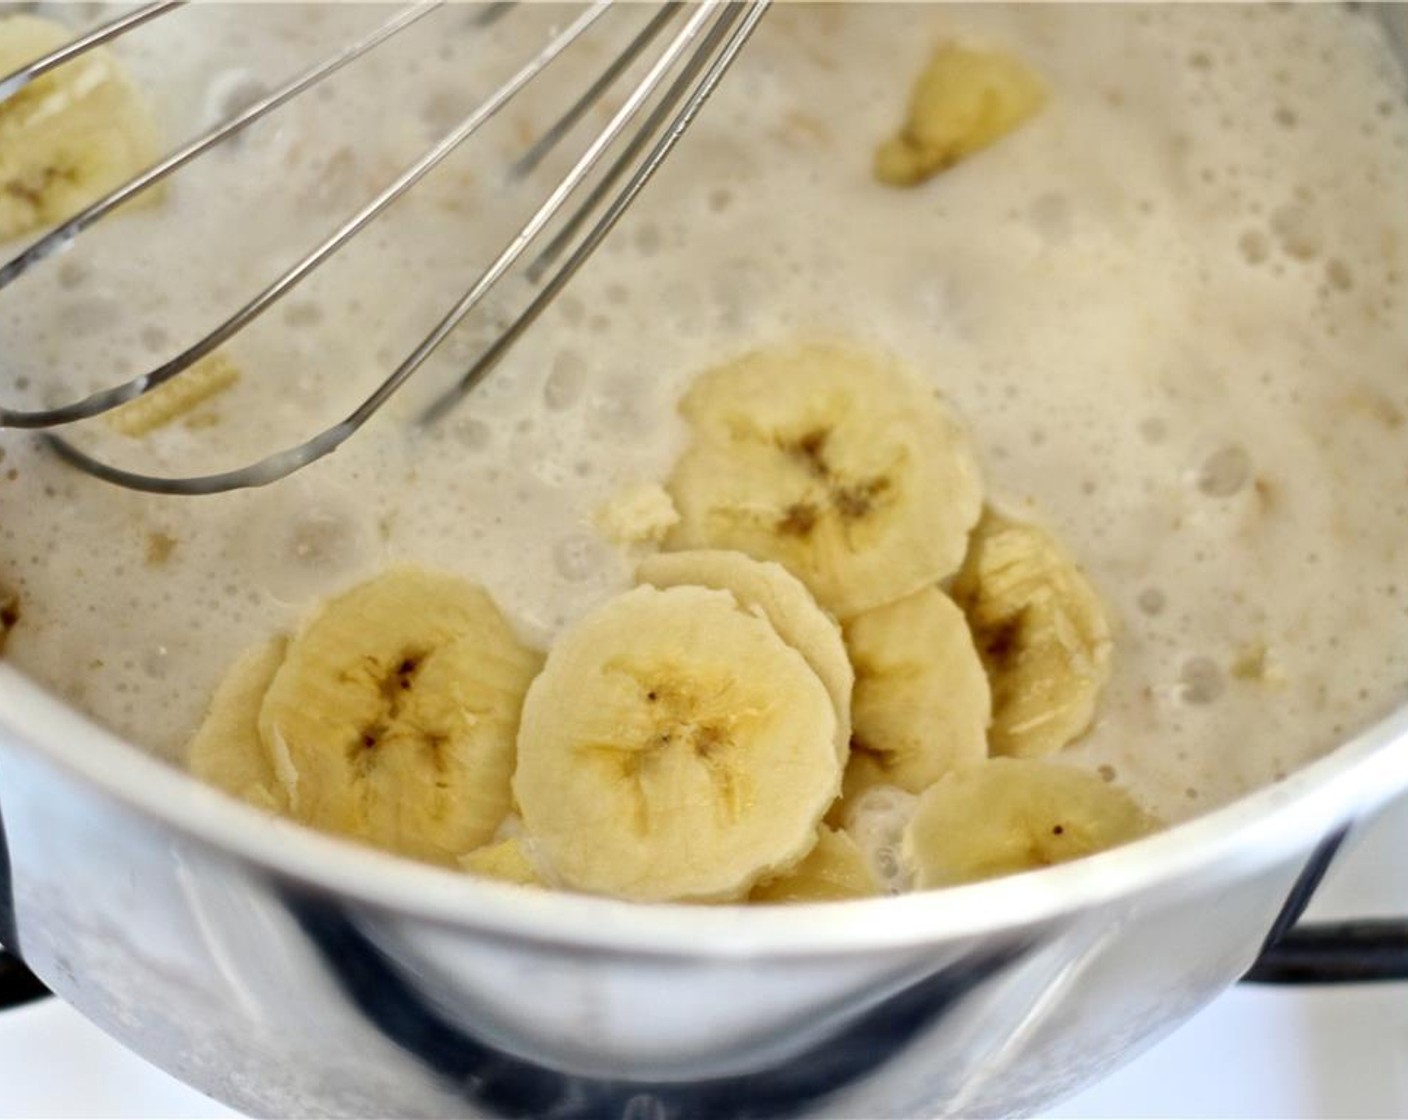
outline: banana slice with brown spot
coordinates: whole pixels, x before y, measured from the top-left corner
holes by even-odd
[[[744,609],[760,611],[784,642],[801,653],[828,691],[837,714],[837,753],[843,767],[849,754],[851,735],[851,709],[854,675],[838,623],[820,607],[805,586],[778,563],[755,560],[742,553],[724,550],[696,550],[661,554],[647,558],[637,567],[637,581],[663,589],[676,586],[697,586],[730,592]]]
[[[247,651],[238,659],[217,688],[203,721],[187,748],[187,767],[199,778],[261,808],[282,812],[288,805],[259,735],[258,718],[262,700],[283,661],[287,642],[281,638]]]
[[[1047,97],[1042,82],[1024,63],[1008,53],[945,44],[934,53],[911,93],[906,119],[898,135],[882,144],[876,152],[874,171],[878,180],[893,186],[911,186],[924,181],[1020,127],[1042,107]]]
[[[0,242],[63,221],[138,173],[157,158],[157,131],[149,106],[109,50],[97,47],[39,78],[0,104]],[[0,18],[0,75],[6,75],[69,41],[74,35],[62,25],[26,14]]]
[[[965,770],[948,774],[922,796],[903,838],[903,855],[917,889],[941,887],[1031,870],[1072,860],[1137,839],[1155,830],[1159,825],[1127,793],[1080,769],[1047,761],[996,759]]]
[[[991,692],[964,613],[939,589],[930,586],[906,598],[858,615],[845,625],[846,643],[856,675],[851,761],[844,780],[847,799],[874,785],[892,785],[913,793],[921,792],[950,770],[979,762],[987,756],[987,728],[991,718]]]
[[[805,858],[789,872],[760,884],[750,893],[749,900],[756,903],[774,903],[836,901],[874,896],[881,893],[871,875],[864,857],[854,840],[844,832],[822,826],[815,845]]]
[[[401,566],[327,603],[293,641],[264,698],[257,725],[292,815],[304,823],[416,858],[447,863],[488,842],[510,809],[510,783],[521,702],[543,658],[520,642],[485,591],[459,577]]]
[[[835,747],[836,715],[830,696],[803,656],[784,642],[766,620],[740,606],[732,594],[695,587],[656,588],[643,585],[604,604],[559,638],[525,700],[513,789],[530,837],[556,878],[569,888],[631,899],[721,901],[744,897],[759,879],[790,869],[813,847],[820,817],[840,789],[840,766]]]
[[[982,503],[979,475],[967,436],[941,400],[891,357],[838,345],[809,344],[755,352],[699,375],[679,406],[691,429],[691,442],[667,483],[682,519],[665,540],[668,549],[726,548],[780,563],[810,587],[820,604],[842,620],[940,581],[958,568]]]
[[[1048,532],[1034,525],[1022,524],[989,510],[973,534],[970,553],[953,586],[953,596],[967,616],[992,685],[994,714],[989,739],[993,754],[1032,757],[1053,753],[1083,733],[1094,719],[1098,697],[1109,676],[1112,641],[1108,622],[1099,596],[1073,560]]]

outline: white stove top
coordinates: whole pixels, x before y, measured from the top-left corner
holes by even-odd
[[[1408,983],[1311,989],[1240,987],[1227,993],[1167,1039],[1094,1088],[1062,1103],[1048,1115],[1058,1118],[1304,1118],[1408,1116]],[[66,1006],[51,1000],[0,1014],[0,1118],[125,1117],[231,1118],[238,1114],[189,1089],[122,1049]],[[1384,813],[1366,837],[1331,874],[1310,912],[1312,917],[1408,915],[1408,798]]]

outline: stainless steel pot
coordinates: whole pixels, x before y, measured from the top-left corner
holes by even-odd
[[[9,870],[0,886],[0,938],[60,995],[132,1049],[218,1099],[260,1114],[611,1117],[998,1115],[1028,1112],[1091,1081],[1157,1039],[1249,969],[1302,878],[1347,831],[1408,781],[1408,711],[1399,713],[1322,761],[1239,803],[1132,846],[1059,868],[947,891],[860,902],[767,909],[650,906],[520,890],[394,859],[266,818],[130,747],[0,664],[0,803]]]
[[[768,909],[643,906],[561,894],[531,893],[404,862],[264,817],[119,741],[0,663],[0,940],[63,998],[138,1053],[213,1096],[250,1112],[307,1115],[622,1117],[1001,1115],[1028,1112],[1095,1079],[1156,1040],[1249,970],[1271,935],[1284,931],[1334,847],[1387,797],[1408,785],[1408,711],[1400,712],[1318,763],[1243,801],[1135,845],[1056,869],[940,892],[861,902]],[[1408,11],[1388,8],[1383,16],[1408,45]]]

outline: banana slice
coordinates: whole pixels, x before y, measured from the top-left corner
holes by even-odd
[[[899,601],[858,615],[845,626],[846,643],[856,676],[852,754],[844,785],[847,800],[870,786],[888,784],[918,794],[951,769],[976,763],[987,757],[987,729],[991,716],[991,693],[964,614],[938,589],[930,587]]]
[[[522,698],[543,658],[520,643],[485,591],[454,576],[402,566],[329,602],[292,642],[264,698],[258,721],[259,735],[273,761],[292,815],[305,823],[417,858],[446,863],[488,842],[509,811],[515,737]]]
[[[645,544],[659,544],[674,525],[678,523],[679,516],[669,495],[657,482],[635,483],[619,493],[598,510],[594,519],[596,525],[609,540],[622,545]]]
[[[895,360],[837,345],[805,345],[752,353],[698,376],[680,404],[693,438],[667,483],[682,519],[665,540],[668,549],[724,548],[779,562],[811,588],[819,603],[843,619],[912,593],[951,574],[961,563],[970,529],[980,515],[981,483],[968,439],[946,407]]]
[[[882,144],[875,155],[874,173],[880,181],[897,187],[918,184],[1010,133],[1034,115],[1043,105],[1047,96],[1039,78],[1019,60],[1001,52],[977,50],[950,44],[939,47],[918,80],[911,95],[906,120],[898,136]]]
[[[524,850],[522,841],[518,838],[511,838],[479,848],[461,857],[458,862],[463,870],[475,874],[527,886],[544,887],[548,885]]]
[[[1159,827],[1125,792],[1082,770],[1048,761],[997,759],[946,776],[922,796],[903,839],[903,856],[913,872],[915,888],[926,889],[990,878],[1062,863],[1137,839]]]
[[[839,626],[815,601],[806,587],[779,564],[755,560],[742,553],[722,550],[697,550],[660,554],[645,559],[637,568],[637,581],[663,589],[676,586],[697,586],[730,592],[741,606],[750,611],[760,611],[785,643],[800,652],[826,688],[837,714],[837,755],[843,767],[850,752],[853,673]]]
[[[246,652],[229,671],[215,693],[207,714],[187,749],[187,766],[194,775],[258,807],[278,811],[288,806],[269,757],[259,737],[258,718],[261,702],[285,657],[286,641],[279,639]]]
[[[64,220],[136,174],[157,158],[157,133],[150,109],[110,52],[99,47],[40,78],[0,104],[0,242]],[[8,74],[70,40],[73,34],[61,25],[25,14],[0,19],[0,76]]]
[[[835,748],[836,715],[826,689],[800,653],[788,646],[766,620],[741,607],[731,594],[694,587],[656,588],[643,585],[599,607],[559,639],[524,703],[513,792],[536,850],[567,887],[630,899],[727,900],[743,897],[760,878],[782,872],[801,860],[814,844],[819,819],[840,788],[840,767]]]
[[[875,896],[880,892],[870,873],[863,855],[854,840],[844,832],[822,826],[812,851],[792,870],[778,877],[767,880],[754,888],[749,897],[752,902],[773,903],[831,901]]]
[[[107,424],[123,435],[138,438],[190,415],[197,408],[230,388],[240,379],[239,368],[224,353],[216,352],[197,362],[186,371],[141,397],[128,402],[106,415]]]
[[[1100,599],[1075,563],[1048,533],[1035,526],[1013,522],[989,510],[975,530],[970,553],[953,586],[954,598],[966,613],[992,685],[994,710],[989,744],[994,754],[1033,758],[1055,752],[1084,732],[1093,720],[1098,696],[1110,674],[1111,633]]]

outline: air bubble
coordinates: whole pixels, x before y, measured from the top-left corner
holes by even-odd
[[[659,227],[650,223],[641,226],[635,236],[636,245],[638,250],[643,256],[650,257],[656,255],[662,246],[663,238]]]
[[[1161,589],[1151,587],[1141,591],[1137,598],[1137,606],[1142,613],[1151,616],[1156,616],[1162,613],[1168,602],[1165,594]]]
[[[247,552],[264,588],[277,599],[290,602],[301,601],[325,588],[329,579],[355,570],[365,563],[373,548],[368,530],[349,504],[312,498],[307,490],[294,488],[272,506],[258,513],[254,522],[236,538]],[[237,596],[242,588],[234,587],[225,592]]]
[[[609,549],[598,537],[583,532],[562,538],[553,549],[554,566],[561,577],[571,582],[582,582],[603,571],[610,557]]]
[[[1304,206],[1288,205],[1279,208],[1271,214],[1271,226],[1284,252],[1296,260],[1311,260],[1322,251],[1322,239],[1311,211]]]
[[[1202,493],[1214,497],[1228,497],[1234,495],[1246,485],[1251,475],[1251,461],[1247,452],[1238,445],[1227,445],[1210,454],[1198,470],[1197,486]]]
[[[1168,429],[1166,421],[1157,417],[1149,417],[1141,421],[1138,426],[1139,435],[1147,442],[1151,444],[1158,444],[1163,442],[1167,435]]]
[[[246,71],[232,71],[216,76],[211,82],[209,103],[213,122],[223,121],[245,111],[269,93],[269,87],[254,75]]]
[[[419,111],[420,118],[430,132],[436,135],[442,135],[448,132],[462,120],[465,114],[465,101],[462,91],[456,88],[441,88],[433,92],[426,98]]]
[[[314,326],[322,322],[324,315],[323,308],[317,303],[305,301],[291,303],[286,310],[284,316],[285,322],[292,327],[307,327]]]
[[[1065,241],[1071,234],[1072,219],[1070,202],[1065,196],[1057,193],[1045,193],[1036,198],[1029,207],[1028,216],[1031,226],[1044,238],[1051,243]]]
[[[887,845],[875,851],[874,859],[879,878],[882,883],[889,884],[898,880],[902,873],[902,864],[895,846]]]
[[[572,326],[576,326],[580,324],[585,316],[585,306],[579,298],[569,295],[565,295],[556,301],[556,305],[566,323]]]
[[[149,677],[155,680],[164,679],[170,671],[173,661],[171,648],[163,644],[158,644],[147,652],[142,661],[142,670]]]
[[[1185,662],[1180,672],[1179,697],[1186,704],[1202,706],[1213,703],[1222,695],[1224,684],[1222,672],[1214,661],[1205,657],[1194,657]]]
[[[355,531],[344,517],[327,513],[311,512],[293,526],[288,541],[287,555],[302,566],[310,568],[338,565],[338,561],[347,553]],[[238,588],[228,587],[227,594],[237,593]]]
[[[464,448],[471,451],[481,451],[487,448],[492,441],[492,429],[484,421],[473,418],[466,418],[455,423],[452,430],[455,439]]]
[[[568,409],[580,399],[586,380],[586,365],[581,356],[571,351],[563,351],[558,354],[553,362],[552,368],[543,390],[544,400],[548,408],[558,411]]]
[[[648,402],[637,383],[623,379],[607,385],[591,401],[591,414],[595,427],[604,435],[638,435],[648,430],[650,426]]]
[[[141,342],[148,351],[155,354],[164,353],[170,343],[170,337],[166,331],[159,326],[147,325],[141,329],[139,336]]]
[[[873,875],[886,890],[896,893],[909,888],[908,875],[898,854],[903,833],[917,803],[915,796],[895,787],[881,785],[872,787],[858,797],[847,812],[845,826],[861,850]]]
[[[81,299],[65,307],[59,317],[60,328],[68,333],[80,334],[86,332],[98,333],[118,326],[124,315],[124,307],[118,300],[104,296]]]
[[[1243,233],[1238,243],[1238,248],[1245,261],[1249,264],[1259,264],[1266,260],[1270,250],[1269,240],[1265,234],[1257,230],[1249,230]]]
[[[74,260],[65,260],[59,266],[56,273],[60,286],[67,290],[73,290],[85,283],[91,274],[90,269],[80,261]]]
[[[306,197],[311,209],[321,213],[329,209],[340,209],[360,201],[360,195],[365,188],[367,177],[357,152],[349,146],[343,146],[330,153],[317,169],[313,179],[313,185],[306,191]]]

